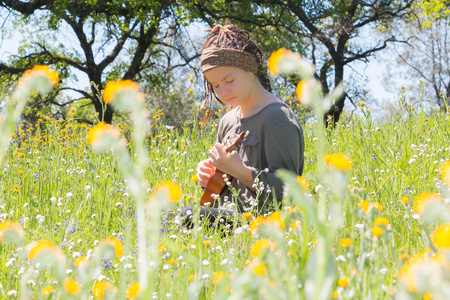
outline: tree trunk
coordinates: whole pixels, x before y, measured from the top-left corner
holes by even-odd
[[[327,112],[323,116],[325,124],[326,127],[331,126],[329,125],[334,126],[339,121],[340,117],[341,114],[343,110],[346,97],[346,93],[344,92],[342,96],[335,100],[334,104],[333,104]],[[335,62],[335,85],[334,83],[335,88],[343,81],[344,69],[344,64],[342,63]]]

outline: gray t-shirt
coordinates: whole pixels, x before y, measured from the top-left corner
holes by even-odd
[[[257,177],[264,185],[264,190],[258,198],[258,212],[264,213],[272,203],[274,196],[280,204],[283,193],[283,182],[273,173],[278,169],[287,169],[299,175],[303,173],[304,155],[304,141],[302,128],[298,119],[289,107],[281,102],[275,102],[266,106],[255,114],[241,119],[237,114],[238,109],[234,108],[225,114],[219,124],[216,143],[226,144],[227,140],[232,141],[241,131],[249,131],[247,138],[239,147],[237,151],[244,164],[252,169],[253,180]],[[240,212],[254,205],[257,193],[233,177],[231,184],[240,195],[235,204]],[[232,193],[227,186],[220,196],[220,204],[216,201],[216,207],[222,205],[225,199],[232,200]],[[269,172],[263,172],[267,168]]]

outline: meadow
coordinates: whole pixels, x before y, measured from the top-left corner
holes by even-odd
[[[450,117],[448,113],[418,111],[407,104],[399,103],[398,116],[382,124],[372,119],[366,106],[362,104],[360,117],[349,118],[333,128],[324,129],[321,123],[303,124],[306,152],[303,178],[280,171],[287,186],[282,210],[259,217],[250,211],[236,219],[232,227],[207,226],[197,221],[193,229],[187,229],[173,211],[182,205],[192,205],[197,220],[202,190],[196,183],[195,170],[198,162],[205,158],[215,139],[217,124],[210,122],[204,126],[196,124],[177,130],[167,125],[162,109],[141,122],[149,125],[145,131],[137,124],[131,129],[119,123],[103,132],[115,138],[102,140],[108,146],[95,148],[95,140],[103,137],[88,138],[93,129],[69,118],[65,123],[45,115],[31,128],[17,127],[8,148],[4,150],[0,176],[0,298],[43,299],[349,299],[443,299],[450,294],[450,272],[449,193],[448,189],[450,145],[448,132]]]

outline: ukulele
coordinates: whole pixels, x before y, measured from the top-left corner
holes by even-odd
[[[225,173],[216,168],[213,175],[210,179],[204,192],[201,198],[200,203],[201,206],[209,205],[211,207],[213,206],[215,201],[211,194],[219,195],[225,187],[227,181],[231,180],[232,176],[228,175],[224,178]],[[250,131],[242,132],[232,141],[232,144],[225,148],[225,151],[229,153],[235,149],[238,145],[244,141],[249,132]]]

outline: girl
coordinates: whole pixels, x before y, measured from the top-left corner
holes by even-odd
[[[204,105],[209,100],[211,106],[213,94],[218,101],[233,108],[223,116],[219,124],[216,143],[209,152],[209,158],[198,163],[197,174],[201,186],[206,187],[216,168],[233,177],[230,184],[224,189],[212,208],[204,208],[201,213],[214,221],[218,215],[231,216],[236,209],[240,212],[252,210],[257,213],[264,213],[280,205],[283,193],[283,182],[273,174],[278,168],[287,169],[301,176],[303,170],[304,144],[302,129],[298,119],[289,107],[263,87],[256,75],[258,68],[262,61],[262,54],[259,48],[249,37],[248,32],[230,25],[223,26],[215,24],[202,48],[201,67],[204,77],[206,90]],[[229,155],[225,150],[225,144],[234,139],[241,131],[249,131],[248,136],[233,155]],[[185,213],[191,208],[184,208]]]

